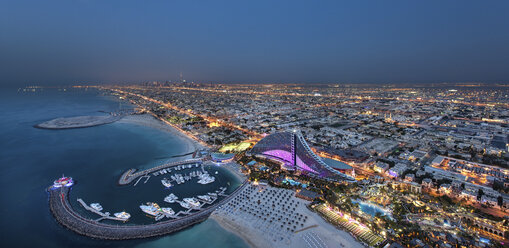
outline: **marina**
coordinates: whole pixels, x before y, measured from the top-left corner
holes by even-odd
[[[79,201],[84,208],[102,216],[98,219],[90,219],[82,216],[73,209],[69,201],[70,186],[66,186],[56,187],[52,186],[47,189],[48,193],[50,210],[60,224],[79,234],[86,236],[100,239],[119,240],[144,238],[158,236],[172,233],[201,222],[207,219],[214,210],[226,203],[240,192],[247,184],[245,180],[243,184],[236,189],[230,194],[215,204],[205,208],[201,208],[193,213],[190,208],[187,215],[177,218],[144,225],[116,225],[103,223],[99,222],[104,219],[119,218],[110,216],[95,209],[87,205],[83,200]],[[226,188],[222,188],[216,195],[225,195]],[[162,211],[168,214],[172,212],[168,208]],[[174,214],[179,215],[180,213]],[[161,219],[165,216],[159,218]]]

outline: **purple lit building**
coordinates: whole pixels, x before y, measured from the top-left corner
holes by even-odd
[[[333,168],[327,164],[311,150],[301,133],[297,131],[293,131],[291,132],[279,132],[267,136],[258,142],[249,152],[253,155],[259,155],[282,162],[286,168],[298,170],[310,176],[332,181],[340,182],[344,181],[351,182],[355,182],[354,178],[339,171]]]

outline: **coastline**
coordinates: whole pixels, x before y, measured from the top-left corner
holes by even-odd
[[[125,116],[116,123],[122,123],[139,125],[156,129],[163,131],[168,132],[176,137],[181,140],[183,144],[187,147],[184,149],[184,153],[192,152],[203,149],[207,148],[195,140],[189,137],[172,126],[168,125],[149,114],[143,114],[141,115],[133,115]]]

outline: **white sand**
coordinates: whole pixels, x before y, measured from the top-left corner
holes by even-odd
[[[361,243],[356,240],[348,233],[338,229],[332,225],[328,223],[317,214],[309,210],[306,206],[309,202],[295,197],[292,191],[290,199],[300,203],[295,205],[297,209],[289,211],[287,215],[294,214],[301,214],[308,217],[303,226],[298,225],[296,232],[287,231],[285,226],[282,230],[280,227],[282,221],[273,222],[263,221],[246,212],[235,210],[244,203],[235,204],[237,207],[230,208],[226,205],[214,212],[210,217],[217,221],[222,227],[244,239],[251,247],[261,248],[266,247],[288,247],[297,248],[320,247],[356,247],[360,248],[364,247]],[[257,203],[253,203],[258,200],[256,193],[252,193],[250,197],[252,200],[243,200],[245,204],[249,205],[258,209]],[[276,189],[280,192],[288,191],[281,189]],[[275,189],[277,188],[267,187],[269,189]],[[253,200],[254,196],[256,200]],[[305,229],[301,231],[298,230]]]

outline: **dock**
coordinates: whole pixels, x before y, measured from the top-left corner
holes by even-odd
[[[103,213],[89,206],[80,198],[76,200],[85,208],[85,209],[101,216],[101,218],[97,219],[96,220],[96,221],[100,221],[105,219],[121,221],[124,222],[128,220],[126,219],[119,218],[112,216],[110,216],[110,213],[106,212],[107,213]]]
[[[130,169],[123,173],[120,178],[118,182],[119,185],[125,185],[129,184],[135,180],[140,177],[149,175],[149,174],[163,169],[177,166],[181,165],[201,163],[203,162],[203,159],[189,159],[187,160],[169,163],[161,165],[148,169],[141,171],[136,172],[135,173],[136,169]]]

